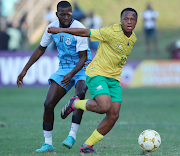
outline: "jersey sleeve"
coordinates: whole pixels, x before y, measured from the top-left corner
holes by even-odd
[[[108,37],[110,34],[109,27],[104,27],[106,28],[96,29],[89,29],[90,33],[90,38],[92,42],[98,41],[96,42],[101,42],[105,41],[105,42],[109,40],[109,37]]]
[[[40,45],[43,47],[47,47],[52,41],[53,40],[52,35],[52,34],[47,32],[48,28],[49,27],[51,26],[47,26],[47,27],[41,39]]]
[[[77,41],[76,48],[76,52],[88,50],[88,38],[86,37],[81,37],[78,36],[76,37]]]
[[[74,36],[77,42],[76,45],[76,52],[88,50],[88,38],[86,37]],[[75,21],[74,26],[73,24],[72,28],[84,28],[85,30],[85,26],[81,23],[79,21]]]

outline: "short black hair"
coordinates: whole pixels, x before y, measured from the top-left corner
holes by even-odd
[[[122,18],[122,14],[126,11],[133,11],[136,15],[137,19],[138,17],[138,15],[136,10],[132,8],[124,8],[126,9],[122,10],[121,15]]]
[[[60,1],[57,5],[57,12],[59,8],[66,8],[71,7],[72,8],[71,4],[67,1]]]

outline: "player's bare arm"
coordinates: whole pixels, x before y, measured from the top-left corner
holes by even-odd
[[[30,67],[43,55],[46,49],[46,47],[43,47],[39,45],[39,46],[34,52],[31,56],[29,60],[25,66],[22,71],[19,75],[17,79],[17,86],[20,87],[21,86],[22,88],[22,83],[24,86],[23,79],[27,72]]]
[[[82,69],[87,59],[87,50],[85,51],[80,51],[79,54],[80,60],[79,61],[73,70],[69,73],[64,76],[64,79],[59,83],[64,85],[62,86],[66,88],[69,84],[71,80],[71,79],[76,73]]]
[[[90,34],[89,29],[79,28],[61,28],[53,27],[49,27],[48,29],[48,33],[56,34],[59,33],[63,32],[78,36],[85,37],[90,37]]]

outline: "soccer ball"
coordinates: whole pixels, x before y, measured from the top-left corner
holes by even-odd
[[[139,136],[138,141],[139,145],[144,152],[151,152],[155,151],[160,147],[161,143],[161,138],[158,132],[154,131],[156,130],[146,129],[148,130],[144,130]]]

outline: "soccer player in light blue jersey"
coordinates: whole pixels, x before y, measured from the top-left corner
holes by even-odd
[[[54,119],[54,109],[57,104],[66,93],[75,85],[76,90],[76,94],[80,99],[84,99],[87,88],[85,81],[86,79],[85,69],[83,67],[86,61],[92,61],[90,49],[88,47],[88,41],[86,37],[82,37],[69,34],[65,33],[51,34],[47,32],[48,28],[54,26],[52,27],[65,28],[85,28],[83,24],[76,20],[72,19],[72,8],[70,3],[66,1],[60,1],[57,6],[57,10],[56,14],[58,18],[58,20],[48,25],[44,33],[39,46],[34,52],[20,74],[17,79],[17,83],[18,87],[22,86],[23,82],[23,78],[26,74],[28,70],[44,53],[48,45],[54,40],[55,43],[59,52],[58,56],[59,60],[59,69],[54,73],[50,76],[49,81],[50,86],[44,104],[43,125],[43,129],[45,140],[45,142],[40,149],[37,149],[36,152],[53,151],[52,138],[53,127]],[[72,120],[71,129],[68,136],[66,140],[63,141],[63,145],[70,149],[75,142],[76,138],[76,134],[78,130],[83,114],[83,110],[78,110],[73,113]]]

